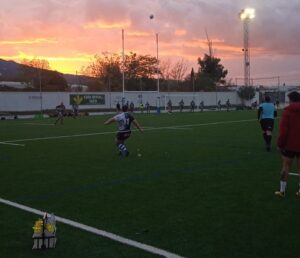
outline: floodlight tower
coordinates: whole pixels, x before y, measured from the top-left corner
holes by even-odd
[[[249,41],[249,21],[255,17],[255,10],[251,8],[247,8],[242,10],[241,11],[239,14],[240,18],[243,22],[244,30],[244,49],[243,47],[244,55],[244,86],[249,86],[250,84],[250,60]]]

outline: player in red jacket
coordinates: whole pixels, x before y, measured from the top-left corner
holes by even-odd
[[[279,130],[279,134],[277,142],[277,145],[281,152],[282,158],[282,167],[280,183],[280,190],[275,192],[275,195],[282,197],[286,196],[285,195],[286,186],[289,173],[293,159],[296,158],[297,166],[300,179],[300,94],[295,91],[288,94],[290,105],[284,109],[280,122]],[[299,189],[296,195],[300,197],[300,181],[299,184]]]

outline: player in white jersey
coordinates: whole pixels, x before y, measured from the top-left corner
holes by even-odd
[[[124,144],[125,140],[129,138],[131,134],[131,130],[130,128],[132,123],[138,128],[140,132],[144,132],[143,131],[139,124],[131,114],[127,112],[128,110],[128,105],[127,107],[126,105],[122,107],[122,113],[120,113],[109,119],[103,124],[107,125],[110,124],[114,122],[117,122],[118,126],[118,131],[116,135],[115,142],[120,153],[123,156],[127,157],[129,154],[129,152]]]

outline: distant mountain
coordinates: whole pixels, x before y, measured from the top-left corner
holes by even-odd
[[[20,68],[22,65],[17,63],[13,61],[8,61],[1,59],[0,60],[0,79],[1,81],[1,77],[10,78],[12,78],[18,75]]]
[[[0,60],[0,81],[3,80],[14,80],[18,75],[20,71],[22,66],[25,66],[22,64],[20,64],[14,61],[9,61],[1,59]],[[79,75],[65,74],[61,73],[61,74],[66,80],[68,84],[79,84],[86,85],[88,81],[89,81],[93,78],[86,76]]]
[[[87,85],[89,81],[90,81],[94,78],[88,76],[78,75],[66,74],[62,74],[63,76],[66,80],[68,84],[74,84],[83,85]]]

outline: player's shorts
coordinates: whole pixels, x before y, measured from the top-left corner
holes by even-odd
[[[274,119],[267,118],[265,119],[261,119],[260,122],[262,130],[264,131],[268,130],[269,131],[273,131],[274,125]]]
[[[58,115],[57,113],[58,117],[63,117],[63,112],[62,111],[58,111]]]
[[[121,141],[128,139],[130,137],[131,133],[131,131],[127,131],[125,132],[118,132],[116,136],[116,138],[119,140],[123,140]]]
[[[282,149],[281,152],[282,156],[287,157],[293,159],[294,157],[299,158],[300,158],[300,152],[297,152],[285,150]]]

